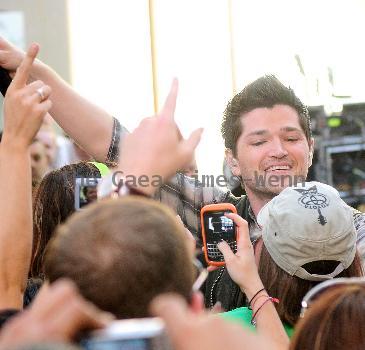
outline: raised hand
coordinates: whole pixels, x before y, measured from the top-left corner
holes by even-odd
[[[224,256],[227,270],[231,277],[240,287],[250,301],[261,293],[260,295],[268,297],[261,280],[259,276],[253,247],[249,236],[248,223],[237,214],[230,213],[225,215],[234,221],[238,228],[239,232],[239,236],[237,242],[237,252],[235,255],[225,241],[218,243],[218,247]],[[259,315],[255,318],[257,330],[260,334],[272,344],[272,348],[284,349],[288,349],[288,338],[273,304],[270,302],[261,310]],[[263,305],[262,301],[251,305],[254,313]]]
[[[46,85],[41,81],[35,81],[28,85],[27,84],[29,77],[31,68],[39,50],[39,45],[32,44],[20,64],[17,70],[12,82],[9,87],[4,102],[4,132],[2,142],[11,142],[12,145],[16,145],[22,147],[28,147],[41,125],[43,118],[52,106],[52,104],[49,98],[51,91],[50,87]]]
[[[155,189],[151,184],[152,178],[157,175],[161,177],[162,180],[166,180],[171,176],[179,169],[189,163],[193,157],[194,151],[200,140],[202,129],[198,129],[193,132],[187,140],[183,139],[174,119],[174,115],[176,104],[178,85],[176,78],[172,84],[171,88],[161,112],[154,116],[143,119],[139,126],[129,135],[124,138],[121,145],[122,150],[119,168],[126,175],[133,175],[138,177],[144,175],[148,177],[150,185],[140,189],[152,194]]]

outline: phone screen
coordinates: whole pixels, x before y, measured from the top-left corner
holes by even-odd
[[[75,185],[75,210],[79,210],[91,203],[97,201],[97,186],[101,178],[76,178]]]
[[[207,212],[203,214],[205,237],[206,235],[206,246],[208,258],[213,261],[224,261],[224,257],[217,247],[218,243],[223,240],[227,242],[235,253],[237,249],[236,244],[236,228],[234,222],[223,214],[227,213],[231,213],[231,211],[216,211],[214,212]]]

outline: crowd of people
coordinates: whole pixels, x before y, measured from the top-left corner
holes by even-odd
[[[257,79],[232,98],[225,109],[221,129],[226,149],[226,163],[241,183],[246,195],[237,198],[228,190],[200,183],[188,172],[195,166],[194,152],[204,131],[198,128],[184,140],[174,119],[178,85],[175,78],[161,112],[143,120],[131,133],[115,118],[78,94],[48,66],[37,59],[39,46],[33,43],[25,53],[0,37],[0,65],[10,73],[12,80],[4,99],[4,124],[0,146],[0,211],[2,218],[0,229],[0,349],[83,349],[82,339],[92,336],[95,329],[108,329],[119,320],[158,317],[163,323],[171,349],[361,349],[365,347],[365,334],[362,330],[365,300],[365,282],[363,269],[365,256],[365,215],[347,205],[334,188],[322,183],[305,181],[313,157],[314,143],[308,110],[292,90],[270,75]],[[200,213],[203,206],[214,203],[231,203],[238,212],[224,215],[235,223],[238,247],[235,252],[223,239],[217,246],[226,261],[223,267],[201,265],[202,243]],[[63,129],[78,157],[60,161],[62,145],[51,127],[53,120]],[[98,179],[98,199],[94,201],[96,190],[90,193],[76,181],[80,179]],[[113,340],[113,349],[123,349],[123,341]],[[149,341],[149,349],[158,348]],[[207,275],[205,283],[200,279]]]

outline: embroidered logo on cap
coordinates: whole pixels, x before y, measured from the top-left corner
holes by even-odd
[[[298,199],[298,203],[305,207],[307,209],[316,209],[319,215],[318,220],[319,223],[324,226],[327,222],[326,218],[323,215],[320,209],[324,208],[329,206],[329,200],[327,196],[323,194],[318,192],[316,185],[315,185],[308,189],[294,189],[302,196]]]

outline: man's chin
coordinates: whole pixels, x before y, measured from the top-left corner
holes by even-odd
[[[263,197],[272,198],[276,196],[281,192],[287,187],[273,186],[266,186],[264,187],[257,187],[253,189],[251,190],[256,193]]]
[[[269,195],[275,196],[281,192],[286,188],[290,186],[295,186],[300,183],[301,183],[305,180],[304,176],[301,176],[289,174],[275,174],[271,173],[264,176],[264,180],[259,183],[255,184],[256,190],[262,193]]]

